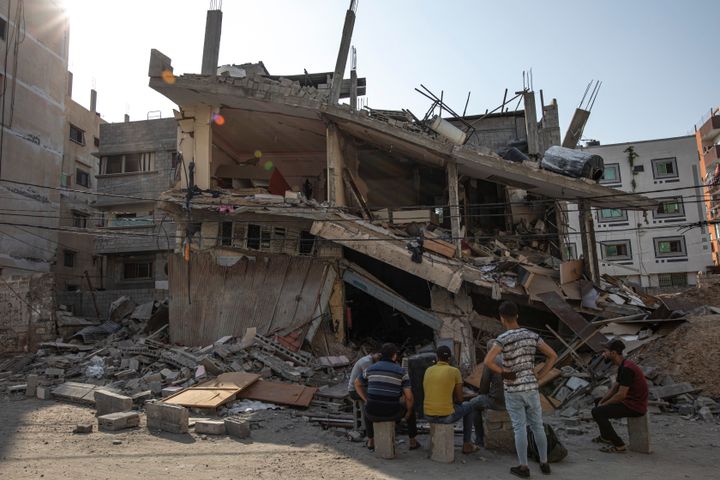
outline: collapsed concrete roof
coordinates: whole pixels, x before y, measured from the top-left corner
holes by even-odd
[[[366,111],[352,112],[348,107],[328,104],[326,91],[306,86],[287,78],[276,80],[262,76],[250,76],[242,78],[188,74],[174,77],[172,83],[162,77],[162,71],[172,70],[170,60],[157,52],[155,62],[151,58],[149,86],[183,107],[203,105],[227,109],[236,121],[234,128],[253,130],[253,144],[262,145],[281,135],[301,149],[315,150],[324,146],[325,122],[332,121],[344,132],[387,151],[401,152],[421,163],[444,168],[448,161],[456,161],[460,174],[526,190],[533,193],[560,200],[576,201],[580,199],[586,200],[593,206],[605,208],[648,209],[655,207],[656,202],[641,195],[623,192],[600,185],[588,179],[569,177],[540,169],[535,162],[514,163],[503,159],[489,150],[470,145],[454,145],[440,136],[434,136],[403,127],[398,121],[392,123],[371,117]],[[272,124],[272,128],[262,128],[263,123]]]

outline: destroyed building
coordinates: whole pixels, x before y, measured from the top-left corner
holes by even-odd
[[[263,64],[216,69],[219,27],[208,20],[202,74],[173,75],[171,59],[153,49],[149,65],[150,86],[176,103],[183,179],[164,195],[159,208],[170,213],[178,227],[176,252],[169,257],[170,341],[188,345],[206,344],[223,335],[241,335],[250,326],[297,351],[305,340],[317,351],[332,355],[333,346],[367,335],[408,345],[444,339],[451,343],[464,368],[475,365],[474,328],[495,313],[496,300],[511,299],[545,314],[557,327],[557,314],[578,333],[586,326],[580,312],[614,316],[619,309],[597,309],[600,285],[597,259],[592,248],[582,262],[560,263],[563,237],[568,235],[562,202],[578,200],[585,215],[579,230],[583,243],[595,244],[590,207],[644,209],[655,204],[641,195],[618,193],[588,178],[575,178],[539,168],[541,149],[560,142],[556,101],[542,108],[543,120],[535,119],[535,94],[527,88],[515,95],[523,101],[525,109],[488,118],[519,123],[525,130],[509,145],[498,141],[494,129],[482,130],[482,118],[454,116],[451,123],[438,116],[419,119],[411,111],[356,110],[356,71],[349,82],[341,80],[349,48],[341,49],[337,69],[324,84],[304,84],[303,76],[270,76]],[[509,160],[496,153],[499,147],[513,147],[524,158]],[[353,99],[348,106],[336,103],[343,94]],[[442,106],[442,101],[423,86],[426,95]],[[486,147],[484,137],[495,138],[494,149]],[[583,296],[593,297],[582,305]]]

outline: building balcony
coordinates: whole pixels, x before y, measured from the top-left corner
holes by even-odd
[[[707,142],[711,141],[719,135],[720,135],[720,112],[716,112],[708,118],[699,129],[700,135],[703,142]]]
[[[162,228],[157,224],[121,228],[117,227],[107,227],[102,230],[108,234],[99,236],[96,238],[96,254],[103,255],[150,252],[165,251],[172,250],[175,245],[176,225],[173,223],[163,223]]]
[[[705,151],[703,155],[706,166],[710,166],[714,161],[715,163],[720,158],[720,145],[712,145],[709,149]]]

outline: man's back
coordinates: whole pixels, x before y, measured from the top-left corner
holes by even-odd
[[[497,337],[496,341],[502,349],[503,361],[503,367],[508,370],[512,371],[517,377],[513,380],[506,379],[504,382],[506,392],[517,392],[533,390],[538,388],[537,380],[533,371],[534,363],[534,358],[538,345],[542,340],[539,335],[524,328],[517,328],[507,331]]]
[[[444,362],[438,362],[437,364],[427,369],[423,378],[424,401],[423,407],[425,415],[442,417],[450,415],[454,412],[453,399],[453,391],[456,385],[462,383],[461,375],[459,370]]]
[[[367,368],[373,364],[373,359],[372,354],[368,354],[358,360],[352,368],[348,384],[348,391],[353,392],[355,391],[355,387],[354,382]]]
[[[363,383],[367,385],[367,395],[368,401],[367,410],[369,414],[380,416],[390,416],[394,414],[398,407],[398,401],[403,395],[403,389],[410,389],[410,382],[409,377],[403,368],[391,361],[382,360],[367,368],[361,377]]]

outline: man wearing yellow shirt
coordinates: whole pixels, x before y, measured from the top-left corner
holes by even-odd
[[[459,369],[450,365],[451,352],[448,346],[440,346],[436,352],[438,359],[437,363],[426,370],[423,381],[424,399],[423,405],[425,418],[431,423],[448,424],[454,424],[462,418],[463,424],[463,453],[472,453],[478,449],[471,441],[475,406],[482,398],[477,397],[469,401],[463,402],[462,379]]]

